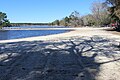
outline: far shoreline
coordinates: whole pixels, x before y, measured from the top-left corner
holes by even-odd
[[[102,36],[111,37],[109,36],[114,37],[116,37],[120,39],[120,36],[118,35],[113,34],[108,32],[109,31],[105,31],[106,28],[95,28],[86,27],[82,28],[74,28],[74,30],[63,33],[57,34],[55,34],[44,36],[31,37],[25,38],[16,39],[6,40],[0,40],[0,43],[10,43],[14,42],[29,41],[40,41],[53,40],[57,40],[63,38],[68,38],[78,36],[76,37],[88,36],[89,37],[97,35]]]

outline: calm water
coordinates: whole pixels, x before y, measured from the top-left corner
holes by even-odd
[[[58,34],[58,33],[64,33],[64,32],[67,32],[68,30],[10,30],[10,31],[0,31],[0,40],[18,39],[19,38],[35,37],[35,36],[45,36],[45,35],[50,35],[50,34]],[[40,28],[43,28],[44,27],[44,28],[52,28],[50,26],[29,26],[29,27],[34,27],[35,28],[36,27],[36,28],[39,28],[40,27]],[[23,26],[24,28],[25,26]],[[28,27],[28,26],[27,27]]]

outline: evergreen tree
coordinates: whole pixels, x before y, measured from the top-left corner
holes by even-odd
[[[0,12],[0,28],[7,26],[10,26],[10,23],[8,19],[7,20],[7,16],[6,13]]]

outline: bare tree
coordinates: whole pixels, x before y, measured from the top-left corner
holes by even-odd
[[[92,14],[94,18],[94,20],[96,24],[96,25],[101,26],[99,25],[105,24],[103,23],[107,20],[108,22],[107,18],[108,20],[108,15],[107,6],[102,3],[103,2],[97,1],[95,3],[94,1],[91,7]]]

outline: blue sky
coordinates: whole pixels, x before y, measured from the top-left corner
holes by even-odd
[[[10,21],[13,22],[35,22],[33,23],[38,22],[51,22],[57,19],[61,19],[66,16],[69,16],[71,13],[72,12],[76,10],[77,11],[82,15],[84,15],[90,13],[90,7],[93,2],[93,1],[97,1],[95,0],[1,0],[0,3],[0,11],[7,13],[7,15]]]

